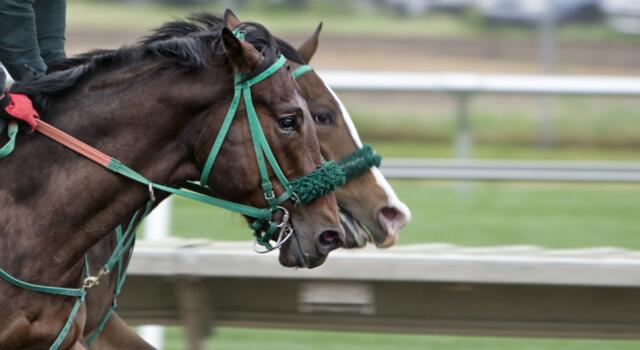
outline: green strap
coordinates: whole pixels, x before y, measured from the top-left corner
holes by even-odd
[[[58,350],[60,346],[65,339],[76,316],[78,312],[80,307],[84,302],[84,297],[85,299],[84,293],[82,296],[78,297],[69,315],[65,324],[58,335],[56,339],[49,349],[50,350]]]
[[[79,288],[67,288],[47,286],[29,283],[16,278],[7,273],[4,269],[0,268],[0,277],[9,283],[17,287],[40,293],[60,295],[65,296],[82,297],[85,293],[83,289]]]
[[[203,169],[200,180],[200,184],[206,187],[208,183],[208,179],[212,168],[227,134],[229,130],[236,111],[239,104],[241,95],[236,91],[234,94],[232,102],[223,122],[209,154]]]
[[[243,40],[245,39],[245,32],[240,29],[241,28],[236,28],[233,32],[233,33],[238,39]]]
[[[303,75],[314,70],[313,69],[310,65],[301,65],[301,66],[294,70],[292,73],[293,78],[297,79],[298,78]]]
[[[153,201],[148,201],[145,207],[145,210],[140,220],[136,222],[139,216],[140,210],[135,212],[128,225],[126,231],[123,232],[122,225],[117,226],[115,231],[116,235],[116,248],[103,268],[110,270],[113,266],[115,260],[118,267],[114,292],[111,304],[108,309],[103,315],[98,326],[87,340],[87,344],[90,348],[97,338],[104,330],[109,319],[117,306],[117,302],[123,286],[126,280],[126,269],[123,261],[124,253],[131,250],[135,243],[135,230],[141,219],[147,216],[152,207]]]
[[[108,169],[148,186],[150,183],[153,188],[206,204],[215,206],[240,213],[244,215],[258,219],[264,219],[268,220],[271,216],[271,211],[267,209],[257,208],[237,203],[232,202],[198,193],[182,189],[178,189],[154,183],[144,177],[126,166],[114,158],[108,165]]]
[[[286,58],[281,54],[278,59],[268,68],[259,74],[252,78],[238,84],[237,89],[238,87],[243,88],[247,87],[249,88],[268,78],[272,75],[278,70],[286,64]]]
[[[144,210],[140,216],[141,210],[137,210],[129,221],[126,230],[123,231],[122,225],[117,226],[115,230],[116,236],[116,246],[112,254],[102,268],[111,272],[113,268],[117,264],[117,272],[113,298],[108,310],[103,315],[98,326],[87,340],[87,345],[91,346],[103,331],[110,317],[117,306],[117,301],[126,280],[126,269],[123,259],[126,252],[131,252],[135,243],[136,236],[135,232],[137,227],[141,222],[149,213],[153,207],[154,200],[149,200],[146,204]]]
[[[259,143],[260,147],[276,176],[286,191],[289,191],[289,184],[288,180],[282,171],[272,151],[271,150],[253,105],[250,90],[246,89],[244,92],[244,96],[251,129],[252,138]],[[269,181],[268,176],[263,180]]]
[[[115,305],[112,304],[102,317],[98,327],[87,340],[86,342],[89,348],[90,348],[98,337],[104,330],[109,319],[115,310]]]
[[[0,150],[0,158],[3,158],[7,156],[12,153],[15,147],[16,139],[19,127],[16,121],[10,121],[7,129],[7,133],[9,140]]]

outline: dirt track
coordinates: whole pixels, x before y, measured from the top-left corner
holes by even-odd
[[[403,70],[436,71],[466,71],[524,73],[534,73],[538,71],[537,58],[537,43],[532,40],[500,40],[493,38],[486,38],[478,40],[462,39],[432,39],[416,38],[390,39],[366,37],[350,37],[326,35],[321,38],[321,48],[313,65],[322,68],[350,69]],[[562,73],[589,74],[615,74],[636,75],[640,74],[640,47],[617,43],[595,42],[558,42],[558,71]],[[117,30],[99,30],[72,28],[67,35],[69,53],[74,54],[96,48],[114,48],[134,41],[146,33]],[[303,41],[305,37],[298,35],[283,35],[282,37],[296,43]]]

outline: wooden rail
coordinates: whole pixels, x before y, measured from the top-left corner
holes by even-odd
[[[187,328],[191,348],[197,350],[213,325],[399,332],[426,334],[461,334],[476,335],[640,339],[640,253],[617,248],[550,250],[529,246],[467,248],[443,244],[400,246],[387,250],[366,249],[355,251],[340,250],[332,253],[326,264],[314,270],[290,270],[280,266],[275,255],[259,255],[252,252],[250,243],[218,243],[203,241],[170,240],[152,243],[143,242],[137,247],[130,268],[131,273],[117,311],[133,324],[184,324]]]

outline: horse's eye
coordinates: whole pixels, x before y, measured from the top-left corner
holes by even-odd
[[[284,130],[289,132],[294,131],[298,128],[298,120],[297,116],[293,115],[292,116],[288,116],[280,118],[278,120],[279,127]]]
[[[333,124],[335,118],[334,117],[333,113],[329,112],[323,112],[315,115],[314,114],[314,119],[317,124],[322,125],[326,125]]]

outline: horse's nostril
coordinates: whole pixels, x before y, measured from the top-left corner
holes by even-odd
[[[387,237],[384,243],[377,245],[380,247],[386,247],[394,244],[398,237],[400,230],[404,227],[407,222],[407,218],[404,213],[395,207],[391,206],[387,206],[380,209],[378,213],[378,221],[383,230],[386,232]]]
[[[387,220],[391,222],[395,221],[400,215],[402,215],[396,208],[392,207],[385,207],[380,210],[380,214]]]
[[[338,232],[332,230],[328,230],[323,232],[320,236],[320,243],[324,245],[336,245],[340,243],[340,237]]]

